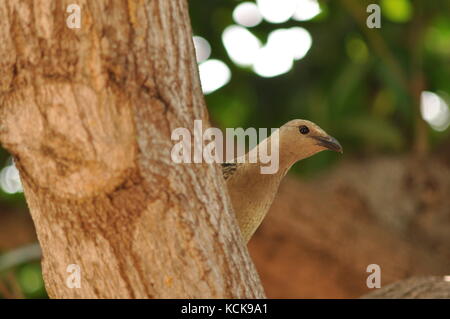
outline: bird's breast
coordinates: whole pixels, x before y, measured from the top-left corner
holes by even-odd
[[[282,176],[278,175],[262,174],[253,170],[242,170],[235,173],[227,182],[229,193],[235,214],[239,224],[244,239],[248,241],[259,226],[267,213],[274,199],[278,189]]]

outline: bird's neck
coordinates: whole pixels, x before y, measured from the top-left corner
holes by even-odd
[[[278,129],[260,143],[246,154],[246,162],[254,163],[250,158],[257,159],[258,165],[261,169],[261,174],[276,175],[274,176],[280,175],[284,176],[286,173],[296,162],[309,157],[317,153],[318,149],[313,146],[306,143],[303,145],[297,141],[292,141],[289,135],[285,135]]]
[[[257,164],[251,166],[255,167],[259,167],[260,173],[263,175],[272,175],[273,178],[278,179],[279,176],[283,177],[294,163],[300,160],[298,152],[294,152],[285,141],[281,140],[277,132],[276,132],[264,140],[246,154],[246,161],[252,163],[251,158],[257,159]]]
[[[314,146],[316,145],[312,145],[305,140],[302,145],[302,141],[292,141],[290,136],[280,136],[279,143],[280,170],[288,170],[297,162],[310,157],[321,150]]]

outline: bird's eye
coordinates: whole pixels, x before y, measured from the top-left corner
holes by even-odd
[[[309,132],[309,128],[307,126],[303,125],[302,125],[300,126],[299,127],[299,132],[304,135],[308,134]]]

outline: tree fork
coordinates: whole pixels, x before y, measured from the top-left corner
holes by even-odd
[[[171,132],[176,127],[191,127],[195,118],[208,123],[208,117],[199,82],[186,0],[83,0],[43,0],[37,1],[15,0],[0,2],[0,142],[15,157],[43,253],[43,271],[46,288],[50,298],[259,298],[264,296],[260,281],[241,238],[219,168],[208,164],[175,164],[170,160]],[[81,29],[69,29],[66,24],[66,7],[73,3],[81,6]],[[77,264],[81,271],[81,288],[69,288],[66,284],[67,266]]]

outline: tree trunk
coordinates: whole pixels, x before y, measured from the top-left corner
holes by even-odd
[[[446,277],[429,276],[430,277],[416,277],[401,281],[379,289],[377,289],[373,292],[361,297],[365,299],[450,299],[450,278]]]
[[[176,164],[171,161],[171,131],[178,127],[192,128],[194,119],[202,119],[207,127],[208,118],[199,83],[186,1],[180,0],[77,0],[42,0],[38,1],[12,0],[0,2],[0,141],[14,155],[43,252],[43,272],[48,296],[58,298],[161,298],[236,297],[241,298],[264,297],[258,276],[242,242],[219,169],[214,164]],[[66,25],[67,7],[74,2],[81,6],[81,29],[71,29]],[[81,272],[81,288],[70,288],[66,283],[69,264],[79,265]]]

